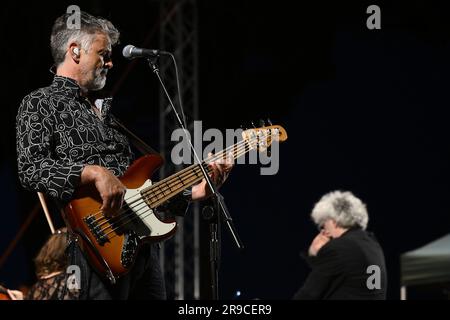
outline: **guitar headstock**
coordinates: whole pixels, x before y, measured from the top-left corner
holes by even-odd
[[[253,150],[254,148],[260,151],[266,150],[274,141],[283,142],[287,139],[287,132],[282,126],[278,125],[272,125],[268,126],[264,126],[257,128],[248,129],[244,130],[242,134],[243,140],[246,140]]]

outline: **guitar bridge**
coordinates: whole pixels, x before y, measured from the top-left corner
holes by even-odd
[[[90,216],[87,216],[83,219],[86,224],[91,232],[94,236],[96,240],[99,245],[103,245],[110,240],[108,238],[102,229],[102,226],[99,225],[97,220],[92,215],[88,215]]]

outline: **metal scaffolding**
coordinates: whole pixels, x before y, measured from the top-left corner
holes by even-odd
[[[198,41],[197,0],[161,0],[160,5],[160,14],[162,21],[160,29],[160,49],[174,53],[178,65],[180,80],[180,93],[187,121],[187,129],[193,134],[193,121],[198,119],[199,108],[198,103]],[[193,203],[187,215],[183,218],[178,218],[178,229],[174,237],[161,245],[161,266],[165,276],[168,298],[181,299],[200,299],[199,227],[199,205]],[[179,127],[170,105],[161,90],[160,99],[160,152],[165,158],[165,164],[160,171],[160,178],[165,177],[182,169],[171,161],[171,150],[175,143],[171,141],[171,133]],[[180,106],[177,97],[177,84],[174,66],[171,59],[160,59],[160,74],[178,111]]]

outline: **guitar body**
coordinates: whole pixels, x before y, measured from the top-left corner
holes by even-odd
[[[147,155],[137,159],[119,179],[127,188],[121,213],[111,219],[106,219],[100,211],[103,201],[93,185],[79,188],[75,193],[72,201],[65,207],[63,215],[67,225],[71,231],[77,235],[76,241],[78,241],[83,252],[96,270],[114,283],[117,278],[122,276],[128,272],[132,266],[140,246],[145,242],[165,240],[173,235],[176,229],[176,222],[172,220],[163,222],[156,215],[142,196],[141,190],[149,187],[152,183],[150,179],[155,170],[159,168],[163,162],[162,157],[155,155]]]

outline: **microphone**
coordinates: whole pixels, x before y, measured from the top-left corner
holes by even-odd
[[[160,55],[165,55],[169,54],[168,52],[159,50],[152,49],[138,48],[132,45],[128,45],[123,48],[122,55],[126,58],[131,60],[131,59],[144,57],[145,58],[149,58],[156,57]]]

